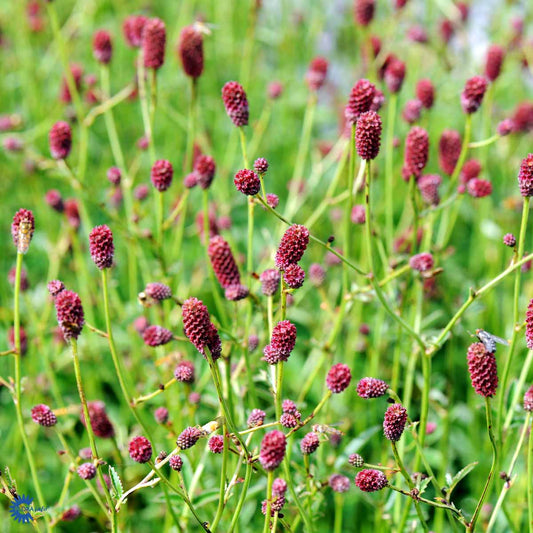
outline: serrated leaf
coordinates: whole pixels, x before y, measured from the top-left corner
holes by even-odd
[[[5,475],[7,479],[8,488],[11,490],[14,489],[16,492],[16,488],[17,489],[15,480],[12,478],[9,467],[7,465],[5,468]]]
[[[469,474],[478,464],[477,461],[467,465],[451,478],[448,483],[448,479],[449,474],[446,475],[446,479],[448,484],[447,496],[448,500],[452,492],[461,480]]]
[[[108,467],[108,471],[113,491],[112,492],[112,496],[117,500],[121,498],[124,493],[123,486],[120,477],[116,471],[113,466],[109,465]]]
[[[418,487],[420,497],[423,493],[424,493],[432,478],[428,476],[422,480]]]

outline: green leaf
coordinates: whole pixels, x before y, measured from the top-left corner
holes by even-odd
[[[123,486],[120,478],[113,466],[109,465],[108,468],[109,476],[111,480],[112,490],[113,488],[111,495],[117,500],[121,498],[124,493]]]
[[[477,460],[476,462],[471,463],[466,466],[457,473],[453,478],[449,478],[449,474],[446,475],[446,479],[448,483],[447,498],[449,498],[452,492],[456,487],[460,481],[470,473],[478,464]]]

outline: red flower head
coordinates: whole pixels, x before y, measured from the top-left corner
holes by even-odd
[[[111,267],[113,262],[114,250],[113,234],[107,225],[101,225],[92,229],[89,236],[89,248],[92,259],[96,266],[101,270]]]
[[[134,47],[140,47],[142,43],[142,35],[144,27],[148,19],[141,15],[132,15],[127,17],[124,21],[123,26],[123,31],[126,42],[129,46]]]
[[[266,416],[265,412],[259,409],[253,409],[250,414],[247,420],[247,425],[249,428],[256,427],[263,425]]]
[[[278,430],[274,430],[265,434],[261,443],[259,460],[264,469],[268,471],[274,471],[281,463],[285,455],[286,445],[286,439],[285,434]]]
[[[407,410],[400,403],[396,403],[389,406],[385,414],[383,424],[384,434],[387,439],[394,442],[398,441],[403,433],[407,420]]]
[[[472,179],[478,177],[482,169],[481,164],[477,159],[471,159],[466,161],[463,166],[460,173],[460,181],[463,185],[467,183]]]
[[[32,211],[25,209],[21,209],[14,215],[11,227],[11,231],[13,242],[17,249],[18,253],[24,254],[27,252],[34,233],[35,223],[34,217]]]
[[[179,455],[174,455],[170,457],[169,462],[170,467],[175,471],[181,471],[183,465],[183,461]]]
[[[147,284],[143,292],[150,298],[157,301],[161,301],[172,297],[172,293],[171,288],[164,284],[156,282],[152,282]]]
[[[464,113],[471,114],[477,111],[481,104],[488,85],[487,79],[481,76],[475,76],[469,79],[468,79],[461,95],[461,103]]]
[[[57,418],[53,411],[47,405],[43,404],[38,404],[31,409],[31,414],[33,421],[44,427],[49,427],[54,426],[57,422]]]
[[[158,407],[154,412],[154,417],[157,423],[161,424],[165,424],[168,422],[169,416],[169,412],[167,408],[165,407]]]
[[[328,67],[328,62],[325,58],[321,57],[315,57],[311,62],[308,70],[306,76],[306,80],[310,90],[314,91],[318,91],[323,85],[325,81],[327,73]]]
[[[318,263],[312,263],[309,268],[309,277],[312,284],[317,287],[321,286],[324,282],[326,275],[324,268]]]
[[[173,168],[171,163],[167,160],[157,160],[153,165],[151,171],[151,180],[153,185],[158,191],[163,192],[167,190],[170,186],[172,182],[173,174]]]
[[[359,468],[364,464],[364,460],[362,456],[356,453],[349,455],[348,461],[350,465]]]
[[[238,191],[245,195],[249,196],[253,196],[257,194],[260,190],[261,184],[259,176],[251,170],[245,169],[237,171],[234,177],[234,183]]]
[[[427,204],[435,206],[439,204],[440,198],[438,189],[442,182],[441,176],[437,174],[427,174],[420,177],[417,182],[417,185],[423,199]]]
[[[399,92],[403,84],[405,76],[406,67],[404,62],[396,58],[395,58],[387,64],[384,74],[384,79],[388,89],[390,92],[395,93]]]
[[[188,427],[180,433],[177,439],[176,443],[182,450],[190,448],[196,444],[201,436],[202,435],[201,430],[195,427]]]
[[[332,366],[329,371],[326,378],[326,383],[327,387],[331,392],[336,393],[340,393],[344,391],[349,385],[351,381],[351,373],[350,369],[346,364],[339,363]]]
[[[533,130],[533,103],[529,102],[522,102],[517,105],[513,114],[512,119],[514,127],[514,131],[519,132],[528,132]]]
[[[526,320],[525,318],[526,326],[525,333],[526,339],[526,343],[529,350],[533,349],[533,299],[531,299],[528,305],[526,313]]]
[[[221,344],[217,329],[210,321],[209,313],[206,306],[202,302],[196,298],[192,297],[184,302],[182,308],[182,316],[185,335],[203,356],[204,354],[204,348],[206,345],[212,355],[212,359],[215,360],[219,358],[221,354]]]
[[[234,81],[230,81],[225,84],[222,90],[222,97],[226,112],[236,127],[239,127],[248,125],[249,113],[248,103],[246,94],[242,86],[238,83]]]
[[[433,268],[434,264],[434,260],[432,254],[425,252],[412,256],[409,261],[409,264],[412,269],[421,272],[425,272]]]
[[[204,66],[203,41],[202,33],[196,29],[194,25],[185,27],[181,32],[178,47],[178,52],[185,74],[193,78],[198,78],[202,74]]]
[[[82,86],[82,82],[83,70],[81,66],[77,64],[70,65],[70,70],[74,83],[77,92],[80,92]],[[63,103],[67,104],[72,102],[72,96],[65,75],[62,79],[59,98]]]
[[[88,409],[91,426],[95,435],[101,438],[111,438],[115,435],[114,428],[106,412],[104,403],[100,401],[96,401],[92,402],[88,402]],[[82,410],[81,416],[81,420],[84,425],[86,425],[85,417]]]
[[[357,386],[357,394],[362,398],[366,399],[375,398],[383,396],[387,393],[388,387],[387,383],[379,379],[367,377],[360,380]]]
[[[89,480],[93,479],[96,475],[96,468],[94,464],[89,462],[85,462],[87,463],[83,463],[77,468],[77,472],[80,478],[84,480]]]
[[[114,166],[109,168],[106,175],[109,181],[112,185],[116,186],[120,185],[121,181],[121,170],[117,167]]]
[[[380,117],[375,111],[369,111],[360,115],[356,127],[356,147],[359,157],[365,160],[372,160],[376,158],[380,149],[382,126],[382,122]]]
[[[254,162],[254,170],[257,174],[262,175],[264,175],[268,170],[269,166],[268,161],[264,158],[257,158]]]
[[[314,453],[318,448],[320,443],[318,435],[314,432],[308,432],[303,438],[300,443],[300,447],[302,454],[307,455]]]
[[[328,483],[331,488],[334,492],[341,493],[347,492],[350,487],[350,479],[344,475],[338,474],[332,474],[329,479]]]
[[[489,81],[495,81],[499,77],[501,70],[502,65],[505,55],[505,51],[501,46],[497,45],[491,45],[488,50],[487,53],[485,69],[485,75]]]
[[[82,304],[80,298],[76,293],[69,290],[62,290],[56,297],[54,301],[55,305],[58,323],[63,333],[65,340],[77,339],[82,330],[84,323],[84,314]]]
[[[405,142],[404,165],[402,171],[403,178],[408,181],[412,175],[417,179],[419,178],[428,160],[429,144],[429,139],[427,131],[420,127],[416,126],[409,131]]]
[[[183,360],[175,366],[174,375],[177,381],[185,383],[193,383],[195,378],[195,368],[193,363],[187,360]]]
[[[421,112],[422,108],[422,103],[417,99],[414,99],[407,101],[402,112],[402,117],[408,124],[412,124],[417,121],[420,117]]]
[[[418,99],[422,104],[424,108],[429,109],[433,106],[435,95],[435,91],[434,87],[432,83],[429,79],[420,79],[416,86],[415,92]]]
[[[354,15],[356,23],[360,25],[365,27],[369,25],[372,20],[374,16],[375,6],[375,0],[354,0]]]
[[[529,412],[533,411],[533,386],[531,386],[526,392],[524,395],[523,402],[523,406],[524,410]]]
[[[511,233],[506,233],[503,238],[503,242],[506,246],[510,247],[514,247],[516,244],[516,237]]]
[[[220,454],[223,452],[224,444],[224,439],[222,435],[214,435],[209,439],[208,444],[209,449],[212,453],[216,454]]]
[[[144,463],[148,462],[151,458],[152,454],[152,448],[151,444],[149,440],[142,436],[137,436],[132,439],[129,444],[129,454],[131,458],[135,461],[139,463]]]
[[[376,93],[376,86],[366,79],[361,79],[352,88],[348,102],[345,109],[345,118],[350,125],[354,125],[361,114],[370,110]]]
[[[282,238],[275,256],[275,262],[277,269],[284,270],[288,265],[298,263],[301,259],[306,249],[309,242],[309,230],[304,226],[295,224],[286,230]]]
[[[60,213],[64,212],[64,205],[63,200],[61,194],[58,190],[53,189],[46,191],[45,197],[45,201],[51,208]]]
[[[387,486],[388,481],[385,475],[382,471],[371,469],[360,470],[356,476],[355,481],[356,486],[361,490],[365,492],[375,492],[381,490]]]
[[[202,154],[195,159],[194,164],[194,171],[196,175],[196,183],[204,190],[209,188],[214,178],[216,167],[214,159],[210,156]]]
[[[459,133],[455,130],[444,130],[439,141],[439,165],[443,172],[448,175],[452,175],[460,155],[461,149],[461,138]]]
[[[295,325],[288,320],[277,322],[272,331],[270,346],[274,353],[278,355],[281,361],[286,361],[295,347],[297,332]]]
[[[278,291],[280,282],[280,274],[278,270],[274,269],[268,269],[261,273],[259,280],[260,279],[262,286],[262,291],[264,295],[269,296],[273,296]]]
[[[69,124],[63,121],[59,121],[53,125],[49,133],[49,145],[51,156],[55,159],[66,159],[71,151],[72,141],[72,132]]]
[[[160,346],[166,344],[172,340],[173,336],[172,332],[165,328],[161,326],[155,325],[151,325],[146,328],[142,333],[143,339],[146,345],[153,347]]]
[[[213,270],[220,284],[223,288],[227,288],[231,286],[240,284],[240,276],[238,268],[229,245],[221,236],[218,235],[211,238],[207,249]]]
[[[287,286],[292,289],[297,289],[303,286],[305,278],[305,271],[299,265],[295,264],[289,264],[285,269],[283,273],[283,278]]]
[[[480,198],[488,196],[492,193],[492,184],[490,181],[478,178],[474,178],[469,180],[466,186],[466,189],[469,195],[475,198]]]
[[[524,197],[529,197],[533,196],[533,153],[529,153],[527,157],[522,160],[518,176],[518,181],[520,188],[521,195]]]
[[[166,31],[164,22],[158,18],[153,18],[146,21],[142,34],[142,39],[143,59],[145,68],[159,69],[163,65],[165,57]]]
[[[467,355],[468,367],[473,386],[477,394],[486,397],[491,397],[495,395],[498,383],[497,366],[494,353],[488,352],[482,342],[476,342],[469,346]]]
[[[96,31],[93,37],[93,55],[97,61],[103,64],[107,64],[111,61],[112,53],[112,43],[110,33],[104,30]]]

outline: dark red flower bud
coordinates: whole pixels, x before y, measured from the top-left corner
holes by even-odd
[[[531,386],[526,392],[524,395],[523,402],[523,407],[525,411],[529,412],[533,411],[533,386]]]
[[[174,375],[177,381],[185,383],[193,383],[195,379],[195,368],[193,363],[187,360],[183,360],[175,366]]]
[[[52,189],[45,194],[45,202],[56,211],[60,213],[64,212],[64,205],[63,200],[61,194],[58,190]]]
[[[129,454],[131,458],[135,461],[139,463],[144,463],[148,462],[151,458],[152,454],[152,446],[149,440],[142,436],[137,436],[132,439],[129,443]]]
[[[172,297],[172,293],[171,288],[164,284],[156,282],[152,282],[147,284],[145,288],[144,293],[149,297],[157,301],[161,301]]]
[[[270,193],[266,195],[266,199],[268,206],[269,206],[273,209],[274,209],[278,206],[279,202],[279,198],[276,194],[272,194]]]
[[[374,98],[376,95],[376,86],[366,79],[361,79],[352,88],[348,102],[345,108],[345,117],[349,125],[354,125],[361,114],[370,111]]]
[[[280,97],[283,91],[283,86],[280,82],[274,81],[275,82],[271,82],[268,86],[268,90],[267,90],[269,98],[274,100]]]
[[[178,437],[176,443],[182,450],[191,448],[193,446],[197,443],[202,434],[200,429],[193,427],[187,427]]]
[[[367,377],[360,380],[357,386],[357,394],[362,398],[366,399],[375,398],[383,396],[387,393],[388,387],[387,383],[379,379]]]
[[[400,403],[396,403],[389,406],[385,413],[383,425],[384,434],[387,439],[394,442],[398,441],[402,436],[407,420],[407,410]]]
[[[284,506],[286,502],[285,497],[281,496],[275,497],[273,493],[273,498],[271,502],[270,513],[271,517],[274,517],[276,513],[280,513]],[[268,508],[268,504],[267,500],[262,500],[261,511],[263,515],[267,515],[266,514]]]
[[[423,199],[427,204],[435,206],[439,204],[440,200],[439,191],[438,189],[442,182],[441,176],[437,174],[428,174],[420,177],[417,182],[417,185]]]
[[[165,328],[161,326],[155,325],[151,325],[146,328],[143,332],[142,336],[144,341],[148,346],[155,347],[160,346],[166,344],[172,340],[173,336],[172,332]]]
[[[107,177],[109,181],[111,184],[116,186],[120,185],[121,179],[121,172],[119,168],[117,167],[110,167],[107,172]]]
[[[214,159],[210,156],[202,154],[195,159],[194,166],[194,171],[196,175],[196,180],[198,185],[204,190],[209,188],[214,178],[216,167]]]
[[[439,141],[439,165],[443,172],[448,175],[452,175],[460,155],[461,149],[461,138],[459,133],[454,130],[444,130]]]
[[[407,181],[413,176],[419,178],[428,160],[429,146],[429,139],[427,131],[420,127],[416,126],[409,131],[405,142],[404,165],[402,171],[403,178]]]
[[[350,368],[346,365],[342,363],[339,363],[332,366],[329,371],[326,378],[326,384],[328,389],[333,393],[340,393],[344,391],[349,385],[351,381],[351,373]]]
[[[245,298],[249,295],[249,289],[241,284],[236,284],[230,286],[225,289],[225,298],[230,301],[239,301]]]
[[[76,293],[69,290],[62,290],[56,297],[54,301],[55,305],[58,323],[63,333],[65,340],[77,339],[82,330],[84,323],[84,314],[82,304],[80,298]]]
[[[529,102],[523,102],[518,104],[513,114],[512,118],[514,126],[514,131],[519,132],[528,132],[533,130],[533,103]]]
[[[70,65],[70,70],[76,90],[79,93],[81,89],[82,85],[83,70],[81,66],[77,64]],[[60,99],[63,103],[67,104],[72,102],[72,96],[65,75],[62,79],[60,93]]]
[[[170,467],[175,471],[181,471],[183,465],[183,461],[179,455],[174,455],[170,457],[169,462]]]
[[[101,438],[111,438],[115,435],[114,428],[106,412],[104,403],[100,401],[96,401],[92,402],[88,402],[88,408],[91,427],[95,435]],[[81,413],[81,420],[84,425],[86,425],[86,423],[83,411]]]
[[[351,219],[352,223],[360,225],[364,224],[366,220],[366,217],[365,206],[361,204],[357,204],[353,206],[351,214]]]
[[[365,160],[372,160],[376,158],[380,149],[382,126],[382,122],[380,117],[375,111],[369,111],[360,115],[356,127],[356,147],[359,157]]]
[[[461,103],[464,113],[471,114],[477,111],[481,104],[488,85],[487,79],[481,76],[475,76],[469,79],[468,79],[461,95]]]
[[[435,95],[435,91],[434,87],[432,83],[429,79],[420,79],[416,86],[415,93],[418,99],[422,104],[423,108],[429,109],[433,106]]]
[[[288,413],[296,415],[298,415],[298,419],[299,418],[301,417],[296,405],[293,401],[289,399],[285,399],[282,403],[282,410],[284,413]]]
[[[325,279],[326,273],[324,269],[321,265],[317,263],[312,263],[309,268],[309,277],[312,284],[316,287],[318,287],[322,285]]]
[[[96,475],[96,468],[94,464],[89,462],[85,462],[87,463],[83,463],[77,468],[77,472],[80,478],[84,480],[89,480],[93,479]]]
[[[417,121],[420,117],[422,107],[422,103],[417,99],[413,99],[406,102],[406,103],[402,112],[402,117],[408,124],[412,124]]]
[[[414,25],[409,28],[407,32],[407,39],[411,41],[419,43],[424,44],[428,42],[428,36],[426,30],[422,26],[418,25]]]
[[[273,497],[277,497],[284,496],[287,491],[288,486],[287,485],[286,481],[281,478],[276,478],[273,482],[272,489],[272,493]]]
[[[474,178],[469,180],[466,186],[466,189],[469,195],[475,198],[480,198],[488,196],[492,193],[492,184],[490,181],[478,178]]]
[[[447,19],[443,19],[440,23],[439,28],[439,32],[444,43],[448,44],[455,32],[455,29],[451,20]]]
[[[460,182],[464,184],[468,183],[471,180],[478,177],[482,169],[481,163],[476,159],[471,159],[466,161],[463,166],[460,173]]]
[[[469,346],[467,355],[468,367],[473,387],[477,394],[486,397],[491,397],[495,395],[498,384],[497,366],[494,353],[488,352],[482,342],[476,342]]]
[[[221,354],[221,344],[217,329],[210,321],[209,313],[206,306],[202,302],[196,298],[192,297],[184,302],[182,308],[182,316],[185,335],[203,356],[204,354],[204,347],[207,346],[211,353],[212,359],[215,360],[219,358]]]
[[[242,86],[238,83],[234,81],[230,81],[225,84],[222,90],[222,97],[226,112],[236,127],[239,127],[248,125],[249,113],[248,103],[246,94]]]
[[[488,50],[487,53],[485,69],[485,75],[489,81],[494,81],[500,76],[501,69],[505,55],[505,51],[501,46],[497,45],[491,45]]]
[[[529,153],[527,157],[522,160],[518,176],[518,181],[520,188],[521,195],[524,197],[529,197],[533,196],[533,153]]]
[[[254,170],[257,174],[261,175],[265,174],[268,170],[269,166],[268,161],[264,158],[259,158],[254,161]]]
[[[28,251],[30,243],[32,239],[35,227],[35,221],[32,211],[25,209],[21,209],[16,212],[12,220],[11,231],[13,242],[19,254],[24,254]]]
[[[49,133],[49,145],[51,156],[55,159],[66,159],[71,151],[72,139],[72,133],[69,124],[63,121],[59,121],[53,125]]]
[[[196,186],[198,182],[197,175],[195,172],[193,172],[186,175],[183,182],[185,188],[191,189],[192,188]]]
[[[57,418],[51,409],[47,405],[43,404],[38,404],[31,409],[31,414],[33,421],[44,427],[49,427],[54,426],[57,422]]]
[[[285,428],[291,429],[297,427],[299,424],[299,419],[294,415],[290,413],[283,413],[280,418],[280,425]]]
[[[212,453],[216,454],[220,454],[223,452],[224,444],[224,439],[222,435],[214,435],[209,439],[208,444],[209,449]]]
[[[305,271],[299,265],[295,264],[289,264],[285,269],[283,273],[283,278],[286,284],[289,288],[296,289],[302,287],[305,280]]]
[[[238,191],[245,195],[252,196],[258,193],[261,187],[260,183],[260,179],[258,175],[251,170],[244,169],[237,172],[234,177],[234,183]]]
[[[165,57],[166,31],[164,22],[158,18],[153,18],[146,21],[144,25],[142,36],[143,59],[145,68],[159,69],[163,65]]]
[[[328,483],[331,489],[335,492],[339,493],[343,493],[348,491],[350,487],[350,479],[344,475],[338,474],[332,474],[329,479]]]
[[[348,460],[349,464],[357,468],[359,468],[364,464],[364,460],[362,456],[356,453],[354,453],[349,456]]]
[[[126,42],[130,47],[140,47],[142,43],[142,35],[145,24],[148,19],[141,15],[132,15],[127,17],[124,21],[123,26],[123,31]]]
[[[311,62],[309,66],[308,70],[306,74],[306,81],[308,85],[310,90],[314,91],[318,91],[323,85],[325,81],[327,73],[328,67],[328,61],[323,57],[315,57]]]
[[[300,447],[302,454],[307,455],[314,453],[318,448],[320,443],[318,435],[314,432],[308,432],[303,438],[300,443]]]
[[[275,269],[268,269],[261,273],[260,278],[259,278],[262,284],[262,291],[264,295],[269,296],[273,296],[278,290],[280,282],[281,277],[279,271]]]
[[[74,521],[81,516],[82,512],[80,507],[77,505],[73,505],[73,506],[65,510],[60,516],[60,520],[69,522]]]
[[[274,471],[281,463],[285,455],[286,445],[286,437],[280,430],[274,430],[273,431],[266,433],[262,440],[261,444],[259,460],[264,469],[268,471]]]
[[[507,233],[503,238],[503,242],[506,246],[513,247],[516,245],[516,237],[511,233]]]
[[[354,15],[356,23],[360,25],[365,27],[369,25],[372,20],[374,16],[375,6],[375,0],[354,0]]]
[[[111,267],[113,262],[114,251],[113,234],[107,225],[101,225],[92,229],[89,236],[89,247],[92,260],[98,268],[102,270]]]
[[[238,268],[229,245],[221,236],[217,235],[210,239],[207,251],[215,274],[220,284],[223,288],[227,288],[231,286],[240,284],[240,276]]]
[[[47,284],[47,288],[49,292],[49,293],[53,298],[55,297],[66,288],[63,282],[58,280],[52,280]]]
[[[134,190],[134,196],[137,200],[141,201],[145,199],[148,195],[149,191],[148,186],[144,184],[139,184]]]
[[[273,351],[280,356],[281,361],[286,361],[295,347],[297,332],[295,325],[288,320],[284,320],[277,323],[272,330],[271,341],[270,345]]]
[[[153,165],[151,171],[151,180],[153,185],[158,191],[163,192],[167,190],[170,186],[172,182],[173,176],[173,168],[171,163],[167,160],[157,160]]]
[[[395,93],[399,92],[402,86],[405,77],[406,69],[405,63],[396,58],[391,61],[387,64],[384,74],[384,79],[388,89],[390,92]]]
[[[371,469],[360,470],[356,476],[355,481],[356,486],[361,490],[365,492],[375,492],[381,490],[387,486],[388,481],[385,475],[382,471]]]
[[[250,414],[247,420],[247,426],[250,428],[257,427],[263,425],[266,416],[265,412],[259,409],[253,409]]]
[[[154,412],[154,417],[157,423],[161,424],[165,424],[168,422],[169,416],[169,412],[167,408],[165,407],[158,407]]]
[[[204,66],[203,41],[203,35],[194,25],[183,28],[180,35],[178,47],[178,52],[185,74],[190,77],[197,78],[202,74]]]
[[[304,226],[295,224],[286,230],[282,238],[275,256],[275,264],[278,269],[283,270],[290,264],[298,263],[302,257],[306,249],[309,242],[309,230]]]
[[[103,64],[107,64],[111,61],[112,53],[112,43],[110,33],[104,30],[99,30],[94,33],[93,39],[93,55],[97,61]]]
[[[525,321],[526,325],[525,332],[526,342],[528,349],[533,350],[533,298],[529,303],[527,308]]]
[[[498,135],[502,136],[506,136],[513,132],[515,129],[515,125],[513,120],[509,118],[508,118],[499,122],[497,126],[497,131]]]

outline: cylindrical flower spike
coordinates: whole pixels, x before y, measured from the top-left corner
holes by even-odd
[[[183,28],[180,35],[178,47],[178,52],[185,74],[192,78],[198,78],[202,74],[204,66],[203,39],[202,33],[193,25]]]
[[[62,290],[56,297],[54,301],[55,305],[58,323],[63,333],[65,340],[77,339],[82,330],[84,323],[84,314],[82,304],[80,298],[76,293],[69,290]]]
[[[126,18],[123,24],[123,31],[126,42],[129,46],[134,47],[140,47],[142,44],[142,35],[145,24],[148,19],[141,15],[131,15]]]
[[[273,296],[278,291],[280,283],[281,278],[280,273],[277,269],[268,269],[261,273],[259,278],[262,285],[261,289],[263,294],[267,296]]]
[[[388,481],[385,475],[382,471],[371,469],[360,470],[356,476],[355,481],[356,486],[361,490],[365,492],[375,492],[381,490],[387,486]]]
[[[325,81],[327,73],[328,67],[328,61],[324,58],[319,56],[313,59],[310,64],[308,70],[306,74],[306,81],[308,85],[310,90],[314,91],[318,91],[323,85]]]
[[[314,432],[308,432],[303,438],[300,443],[300,449],[303,455],[308,455],[314,453],[318,448],[320,443],[318,435]]]
[[[69,124],[63,121],[59,121],[54,124],[50,130],[49,135],[49,145],[51,156],[55,159],[66,159],[71,151],[72,141],[72,132]]]
[[[161,326],[157,325],[151,325],[144,330],[142,334],[144,342],[149,346],[154,347],[160,346],[166,344],[172,340],[173,336],[172,332],[165,328]]]
[[[444,173],[450,176],[452,175],[460,155],[461,149],[461,138],[459,133],[455,130],[444,130],[439,141],[439,165]]]
[[[275,256],[275,262],[278,269],[283,270],[290,264],[298,263],[302,257],[306,249],[309,242],[309,231],[305,226],[299,225],[293,225],[286,230],[282,238]]]
[[[33,421],[40,425],[44,427],[49,427],[54,426],[57,422],[57,418],[53,411],[47,405],[43,404],[38,404],[31,409],[31,414]]]
[[[409,132],[406,139],[405,144],[404,165],[402,171],[402,176],[407,182],[411,176],[419,178],[428,160],[429,144],[429,137],[427,131],[421,127],[415,126]]]
[[[403,433],[407,420],[407,410],[400,403],[396,403],[388,407],[384,417],[383,428],[385,437],[392,442],[398,441]]]
[[[428,109],[432,108],[434,102],[435,94],[435,90],[432,82],[428,79],[420,79],[416,86],[415,92],[416,96],[421,103],[424,108]]]
[[[533,196],[533,153],[529,153],[527,157],[522,160],[518,176],[518,181],[520,188],[520,192],[523,197],[529,197]]]
[[[349,464],[357,468],[361,467],[364,463],[364,460],[362,456],[356,453],[354,453],[349,456],[348,460]]]
[[[231,286],[240,284],[240,276],[239,271],[229,244],[219,234],[210,239],[207,251],[214,272],[220,284],[223,288],[227,288]]]
[[[230,81],[225,84],[222,90],[222,98],[227,113],[235,126],[239,127],[248,125],[249,115],[249,108],[246,94],[242,86],[238,83],[234,81]]]
[[[16,212],[13,218],[11,228],[11,233],[13,241],[18,253],[25,254],[28,250],[34,233],[35,225],[34,215],[33,215],[32,211],[25,209],[21,209]]]
[[[338,474],[332,474],[329,479],[328,484],[333,491],[339,493],[343,493],[348,491],[350,487],[350,479],[344,475]]]
[[[96,266],[101,270],[111,267],[113,262],[114,250],[113,234],[107,225],[102,225],[94,227],[89,235],[89,248],[92,259]]]
[[[93,39],[93,55],[97,61],[103,64],[107,64],[111,61],[112,53],[112,43],[110,33],[104,30],[99,30],[94,33]]]
[[[295,264],[289,264],[285,269],[283,273],[283,278],[287,286],[292,289],[297,289],[303,286],[305,279],[305,271],[299,265]]]
[[[88,408],[91,427],[96,436],[102,438],[112,438],[115,434],[114,428],[106,412],[105,405],[103,401],[95,401],[91,402],[88,402]],[[86,423],[83,411],[81,413],[81,420],[84,425],[86,425]]]
[[[261,186],[260,178],[256,173],[251,170],[244,169],[237,172],[234,177],[234,183],[237,190],[243,194],[248,196],[252,196],[256,195],[259,191]]]
[[[216,167],[214,159],[210,156],[202,154],[195,159],[194,164],[194,170],[196,177],[196,183],[204,190],[209,188],[213,180],[215,175]]]
[[[475,76],[467,80],[461,96],[461,103],[464,113],[471,114],[478,110],[481,104],[488,85],[487,79],[481,76]]]
[[[529,303],[527,308],[525,321],[526,325],[525,332],[526,342],[528,349],[533,350],[533,299],[531,299]]]
[[[329,371],[326,378],[326,384],[328,389],[333,393],[337,394],[343,392],[349,385],[351,381],[351,373],[350,368],[346,365],[342,363],[339,363],[332,366]]]
[[[131,458],[135,461],[139,463],[145,463],[149,461],[152,455],[152,446],[149,440],[142,436],[137,436],[132,439],[129,444],[129,454]]]
[[[273,431],[266,433],[261,443],[259,460],[264,469],[268,471],[274,471],[281,463],[285,455],[286,445],[286,437],[280,430],[274,430]]]
[[[152,282],[147,284],[144,290],[145,295],[152,299],[157,301],[161,301],[172,297],[172,292],[169,286],[162,283]]]
[[[271,340],[271,347],[274,352],[279,355],[281,360],[286,361],[292,352],[295,346],[297,331],[295,325],[288,320],[277,322],[272,331]]]
[[[374,16],[375,6],[375,0],[354,0],[354,15],[356,23],[364,27],[368,26],[372,20]]]
[[[439,187],[442,183],[442,179],[440,175],[436,174],[427,174],[420,177],[417,182],[417,186],[421,194],[422,198],[427,204],[435,206],[439,204],[440,200],[439,191]]]
[[[372,160],[376,158],[380,149],[382,126],[382,122],[380,117],[375,111],[369,111],[360,115],[356,127],[356,132],[355,136],[356,140],[356,147],[359,157],[365,160]]]
[[[176,443],[182,450],[190,448],[196,444],[201,436],[201,430],[195,427],[188,427],[180,433],[177,439]]]
[[[490,46],[487,52],[485,68],[485,75],[491,83],[496,80],[500,75],[503,62],[505,56],[505,52],[503,47],[494,44]]]
[[[193,363],[187,360],[183,360],[175,366],[174,375],[177,381],[185,383],[193,383],[195,379],[195,368]]]
[[[396,58],[394,60],[390,61],[386,67],[384,75],[384,79],[388,89],[391,93],[395,93],[399,92],[403,84],[405,76],[406,67],[404,62]]]
[[[173,168],[171,163],[167,160],[157,160],[153,165],[151,171],[151,180],[153,185],[158,191],[163,192],[167,190],[170,186],[172,182],[173,176]]]
[[[495,355],[487,351],[482,342],[477,342],[469,345],[467,356],[469,373],[471,378],[472,384],[477,394],[486,397],[491,397],[495,395],[498,382],[497,367]]]
[[[375,85],[366,79],[360,79],[353,87],[351,91],[348,103],[345,108],[345,118],[350,125],[354,125],[361,114],[370,111],[376,93],[376,89]]]
[[[163,65],[165,57],[166,33],[165,23],[160,18],[153,18],[146,21],[142,33],[142,39],[143,59],[145,68],[158,69]]]
[[[388,389],[388,384],[382,380],[375,378],[367,377],[362,379],[358,382],[357,389],[357,394],[362,398],[367,399],[380,397],[385,395]]]

